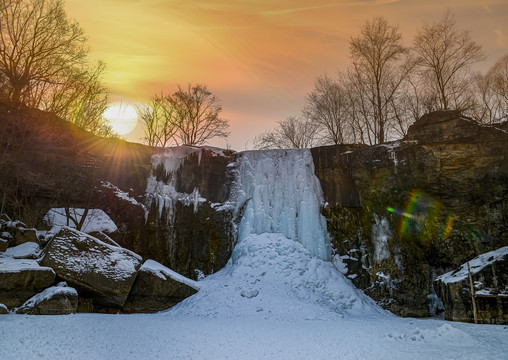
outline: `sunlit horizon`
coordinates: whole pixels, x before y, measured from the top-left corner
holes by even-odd
[[[224,117],[230,120],[231,134],[227,140],[213,140],[210,145],[241,150],[251,147],[255,135],[274,128],[277,122],[300,112],[317,76],[327,73],[333,77],[340,70],[344,71],[349,63],[349,39],[359,34],[361,26],[374,16],[384,16],[390,24],[398,25],[403,35],[403,44],[410,47],[417,29],[424,23],[439,21],[448,7],[454,13],[459,28],[470,31],[473,39],[483,46],[488,58],[477,68],[484,71],[508,51],[508,32],[505,18],[508,13],[508,3],[504,0],[431,0],[424,2],[400,0],[348,0],[336,1],[284,0],[276,1],[260,0],[253,2],[222,0],[207,2],[196,0],[181,2],[130,0],[67,0],[65,7],[70,17],[77,20],[84,29],[88,37],[93,59],[103,59],[106,63],[105,84],[109,89],[113,100],[148,103],[151,96],[163,92],[171,94],[179,84],[202,83],[221,100]],[[143,135],[143,128],[138,124],[133,131],[123,136],[128,140],[139,142]]]

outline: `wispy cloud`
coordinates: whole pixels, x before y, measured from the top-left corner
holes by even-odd
[[[261,14],[264,15],[283,15],[301,12],[316,10],[328,8],[336,7],[339,5],[335,4],[326,4],[322,5],[308,6],[303,7],[285,8],[284,9],[272,10],[262,11]]]

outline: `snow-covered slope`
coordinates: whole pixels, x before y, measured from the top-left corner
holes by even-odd
[[[234,250],[232,258],[224,269],[198,282],[200,286],[200,291],[168,311],[168,316],[187,315],[222,318],[246,317],[292,321],[301,319],[312,320],[338,319],[350,315],[362,317],[388,315],[369,298],[351,284],[334,266],[331,262],[322,260],[314,256],[299,243],[278,234],[265,233],[260,235],[250,235],[241,241]]]

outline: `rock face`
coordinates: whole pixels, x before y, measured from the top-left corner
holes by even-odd
[[[81,294],[91,293],[98,304],[120,308],[122,307],[132,286],[141,263],[141,257],[129,250],[113,246],[105,243],[86,234],[64,226],[61,231],[49,242],[44,250],[44,254],[40,262],[42,266],[47,266],[53,268],[59,277],[67,281],[78,289]]]
[[[230,258],[234,242],[233,208],[226,204],[230,196],[230,190],[234,169],[229,165],[235,161],[235,152],[211,148],[197,148],[184,146],[165,150],[152,157],[152,169],[147,186],[147,206],[146,225],[142,226],[143,241],[131,245],[134,250],[147,258],[154,259],[187,277],[196,279],[199,273],[210,274],[222,268]]]
[[[429,316],[428,295],[434,294],[433,281],[437,276],[458,267],[469,259],[508,244],[508,134],[499,128],[480,126],[454,112],[438,112],[423,117],[410,127],[406,139],[392,143],[356,149],[345,146],[327,147],[312,149],[317,175],[321,182],[328,207],[324,209],[336,254],[347,267],[347,276],[377,302],[398,315],[407,316]]]
[[[76,290],[68,286],[64,281],[56,286],[50,287],[26,301],[22,306],[15,310],[19,314],[42,315],[65,315],[75,313],[78,305],[78,294]]]
[[[501,248],[481,255],[469,261],[471,275],[474,285],[476,298],[477,316],[479,323],[508,324],[508,247]],[[454,321],[470,321],[474,317],[467,263],[462,264],[459,268],[438,277],[435,282],[436,292],[443,301],[446,310],[444,319]]]
[[[199,288],[197,283],[176,273],[159,263],[152,260],[147,260],[140,269],[127,300],[123,308],[123,312],[136,313],[140,312],[147,313],[158,312],[169,308],[188,297],[196,293]]]
[[[482,127],[455,112],[436,112],[423,117],[411,126],[405,140],[374,146],[340,145],[312,149],[315,170],[328,204],[323,210],[335,252],[334,262],[342,266],[353,283],[387,309],[401,316],[427,316],[438,301],[433,280],[479,255],[508,245],[508,125]],[[192,279],[215,272],[225,265],[232,252],[239,215],[228,201],[234,191],[238,156],[235,152],[206,148],[158,149],[116,140],[98,139],[49,114],[36,111],[7,109],[0,105],[0,117],[3,125],[0,131],[0,168],[10,170],[0,173],[0,188],[10,195],[4,204],[8,213],[23,214],[24,228],[35,227],[52,206],[90,207],[104,210],[119,229],[108,235],[116,243]],[[1,235],[0,250],[12,241]],[[115,305],[121,305],[123,297]]]
[[[20,260],[9,258],[0,258],[0,302],[9,308],[19,307],[27,300],[52,284],[55,278],[55,273],[51,268],[41,266],[34,260]]]

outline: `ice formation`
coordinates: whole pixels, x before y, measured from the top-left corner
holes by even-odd
[[[283,150],[247,151],[240,154],[238,169],[236,200],[236,213],[242,215],[238,230],[238,242],[252,234],[273,233],[283,234],[286,238],[299,242],[315,256],[324,260],[330,260],[330,245],[329,238],[326,228],[326,221],[320,212],[323,201],[322,191],[318,180],[314,173],[314,165],[310,150]]]
[[[150,175],[147,182],[146,196],[148,209],[154,201],[159,211],[159,217],[162,217],[163,210],[166,210],[167,218],[171,220],[174,213],[174,206],[177,201],[181,201],[188,205],[193,204],[195,213],[200,202],[207,201],[201,197],[197,188],[190,194],[180,193],[175,190],[176,182],[175,177],[169,176],[168,181],[158,180],[153,173],[153,170],[161,166],[167,175],[175,174],[188,156],[197,152],[198,158],[198,166],[201,161],[202,148],[187,146],[180,146],[178,147],[166,148],[163,152],[153,155],[151,159],[152,167],[152,171]]]

